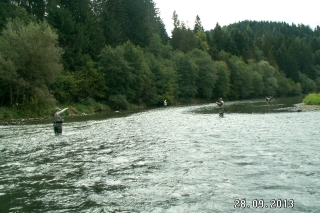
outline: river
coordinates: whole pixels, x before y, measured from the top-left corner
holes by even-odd
[[[289,112],[282,109],[297,103],[296,99],[278,99],[268,105],[262,100],[227,102],[227,110],[224,118],[219,118],[217,106],[213,104],[160,108],[111,117],[103,117],[79,121],[66,117],[62,135],[54,136],[51,122],[12,126],[0,126],[0,212],[11,213],[39,212],[43,213],[80,212],[149,212],[153,213],[176,212],[195,212],[199,213],[234,212],[320,212],[320,146],[319,142],[320,112]]]

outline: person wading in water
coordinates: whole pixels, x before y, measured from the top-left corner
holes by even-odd
[[[270,104],[272,97],[270,96],[268,97],[266,97],[266,103],[269,104]]]
[[[222,98],[220,98],[218,103],[217,101],[216,103],[219,107],[219,117],[223,117],[224,115],[225,108],[225,104]]]
[[[61,114],[67,110],[69,108],[65,108],[62,110],[58,108],[56,108],[56,111],[54,115],[54,130],[55,134],[62,134],[62,127],[63,119],[61,118]]]
[[[164,100],[164,105],[165,109],[167,106],[167,102],[168,101]]]

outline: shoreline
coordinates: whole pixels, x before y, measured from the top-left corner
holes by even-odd
[[[0,120],[0,126],[20,125],[24,125],[28,123],[29,122],[36,121],[51,120],[53,119],[52,116],[44,116],[46,117],[30,118],[13,119],[7,120]],[[307,112],[320,111],[320,105],[307,105],[303,103],[298,103],[300,104],[294,104],[294,106],[292,107],[284,108],[289,112]],[[65,117],[72,117],[87,116],[99,114],[100,113],[91,113],[89,114],[83,113],[79,114],[70,114]],[[116,111],[112,112],[108,112],[111,114],[113,113],[117,113],[120,111]]]
[[[21,125],[27,125],[33,122],[42,121],[52,121],[53,123],[53,115],[51,116],[47,116],[49,115],[46,116],[30,118],[18,118],[14,119],[2,120],[0,118],[0,126],[4,126]],[[137,112],[141,110],[145,110],[147,108],[134,108],[136,109],[126,110],[106,111],[98,111],[90,113],[74,113],[63,116],[63,118],[67,118],[84,117],[99,115],[99,114],[104,115],[111,115],[109,116],[116,115],[121,115],[124,113],[133,113]]]
[[[296,104],[292,107],[288,107],[287,110],[290,112],[305,112],[320,111],[320,105],[307,105],[303,103],[298,103],[300,104]]]
[[[53,120],[53,116],[44,116],[46,117],[29,118],[12,119],[8,120],[0,120],[0,126],[18,125],[24,125],[29,122],[37,121],[52,120]],[[83,113],[78,115],[76,114],[71,114],[63,117],[68,117],[83,116],[94,115],[92,114],[87,114]]]

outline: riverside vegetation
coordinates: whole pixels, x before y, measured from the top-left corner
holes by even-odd
[[[320,105],[320,94],[312,93],[314,94],[310,94],[303,99],[303,103],[307,104],[308,105]]]
[[[68,113],[76,115],[88,114],[100,111],[108,112],[155,106],[161,106],[165,98],[170,105],[188,103],[196,101],[214,102],[221,97],[225,100],[241,100],[271,96],[283,97],[320,92],[320,27],[313,29],[302,24],[261,21],[244,21],[221,27],[218,22],[214,29],[206,30],[202,27],[200,16],[196,16],[194,25],[191,29],[173,11],[173,22],[174,28],[170,37],[167,33],[159,13],[153,0],[120,0],[100,1],[76,0],[46,1],[42,0],[18,1],[5,0],[0,2],[0,120],[36,117],[51,116],[55,107],[69,107]]]

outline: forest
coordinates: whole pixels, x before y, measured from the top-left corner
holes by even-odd
[[[196,15],[193,27],[188,27],[174,10],[172,16],[173,30],[169,36],[162,21],[160,12],[152,0],[0,0],[0,105],[1,111],[0,118],[6,118],[5,109],[17,108],[26,116],[43,115],[56,106],[81,104],[94,106],[94,110],[125,110],[130,108],[162,105],[165,98],[169,105],[187,103],[198,101],[215,101],[220,97],[226,100],[236,100],[256,98],[262,98],[266,96],[294,96],[319,92],[320,88],[320,27],[313,29],[305,25],[291,23],[247,20],[221,27],[217,22],[214,29],[204,30],[200,18],[202,14]]]

